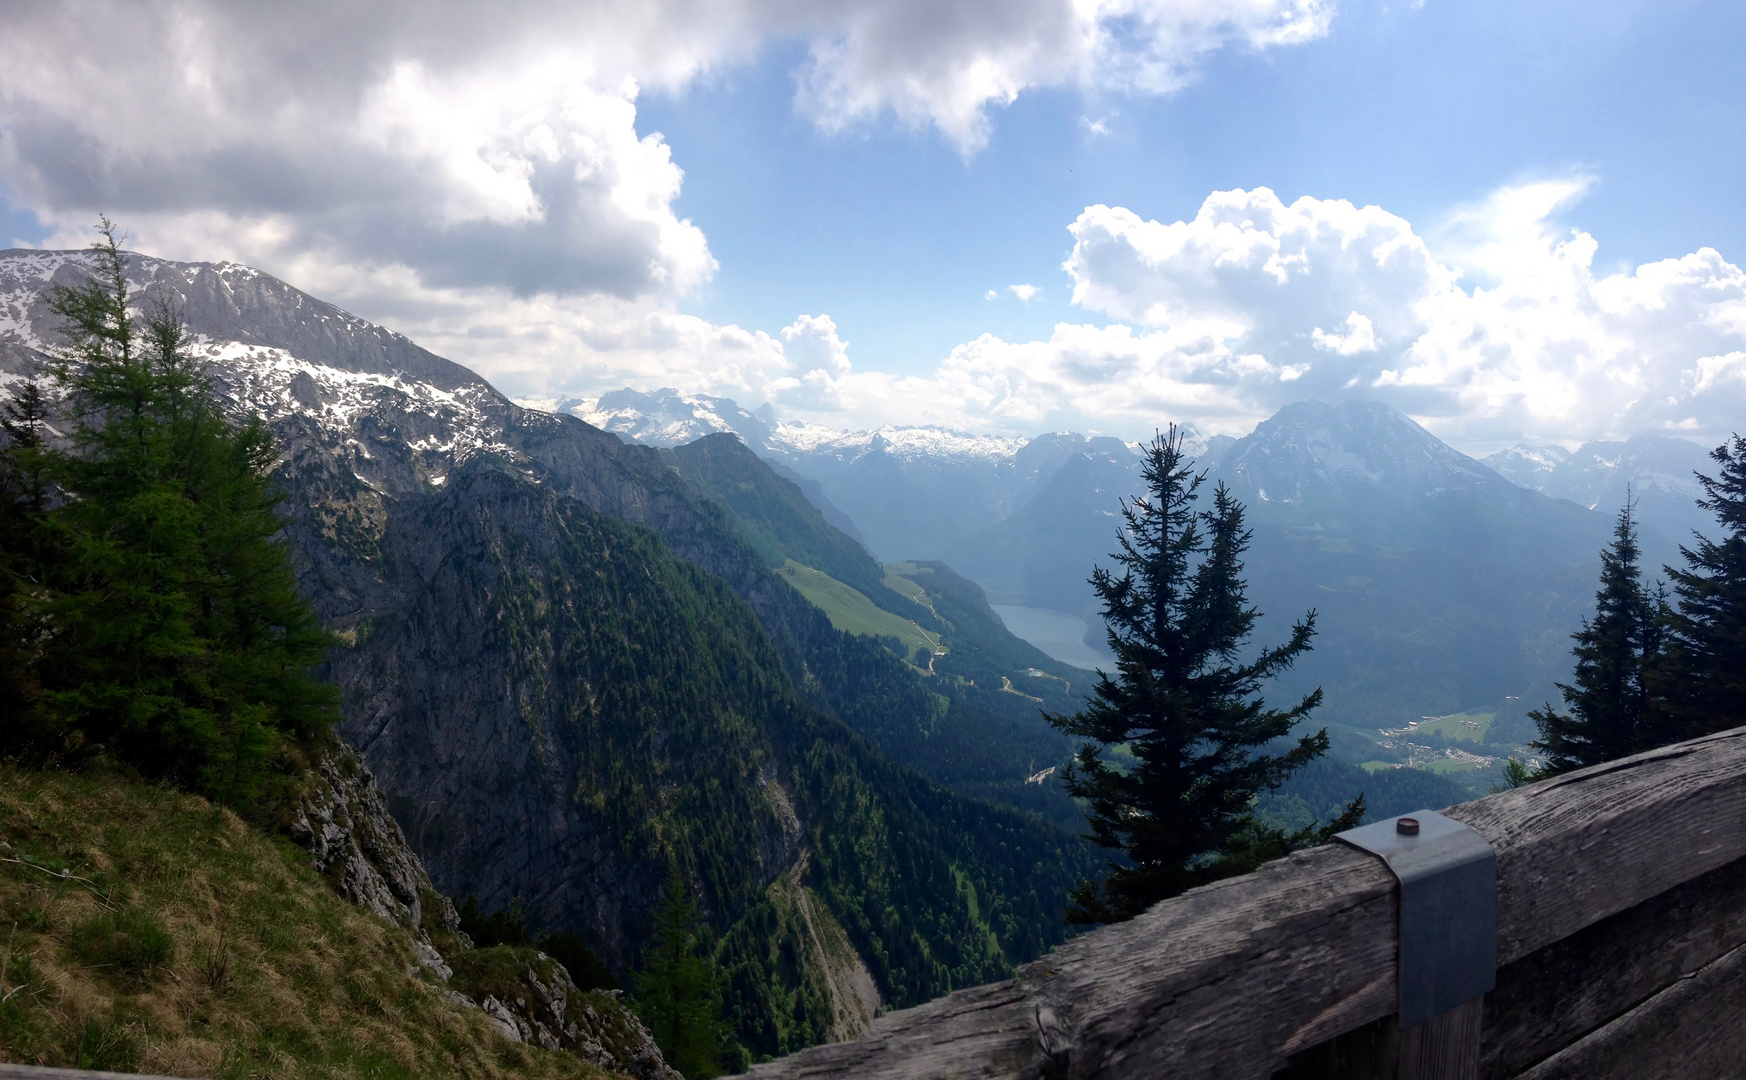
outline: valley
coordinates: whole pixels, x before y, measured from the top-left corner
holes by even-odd
[[[1122,503],[1142,485],[1133,447],[1067,433],[1013,441],[924,428],[848,434],[782,423],[724,400],[625,393],[551,413],[514,404],[467,370],[247,268],[129,257],[135,288],[173,296],[221,393],[267,420],[277,439],[301,587],[339,643],[323,671],[344,694],[340,734],[362,754],[435,886],[488,912],[515,908],[535,930],[573,935],[626,979],[650,942],[663,879],[679,874],[708,929],[736,1039],[755,1058],[861,1032],[875,1014],[997,978],[1062,941],[1065,894],[1101,865],[1061,779],[1075,745],[1044,718],[1077,709],[1108,656],[1086,575],[1109,555]],[[1380,405],[1291,405],[1243,439],[1189,437],[1208,491],[1223,483],[1250,508],[1250,600],[1275,621],[1316,611],[1315,651],[1265,689],[1270,698],[1326,691],[1312,724],[1328,726],[1332,750],[1255,803],[1260,820],[1291,831],[1329,820],[1361,792],[1371,817],[1463,801],[1502,781],[1504,761],[1530,755],[1525,709],[1568,672],[1568,630],[1585,611],[1607,514],[1512,482]],[[0,254],[0,366],[10,387],[41,369],[52,339],[41,295],[82,272],[76,253]],[[1570,472],[1526,473],[1521,454],[1504,465],[1552,490],[1571,490]]]
[[[1690,474],[1706,461],[1704,448],[1678,439],[1641,437],[1628,444],[1595,444],[1576,453],[1517,448],[1479,461],[1456,452],[1395,411],[1361,403],[1331,406],[1308,402],[1288,407],[1244,438],[1188,436],[1207,477],[1203,492],[1222,482],[1247,504],[1255,540],[1248,561],[1251,598],[1263,613],[1289,617],[1313,609],[1319,618],[1314,650],[1277,684],[1282,697],[1322,686],[1327,696],[1318,718],[1336,735],[1333,754],[1354,767],[1408,764],[1448,781],[1444,796],[1482,793],[1499,780],[1510,755],[1528,759],[1534,732],[1520,703],[1553,699],[1570,666],[1568,635],[1592,602],[1594,573],[1616,509],[1628,486],[1639,500],[1647,564],[1678,561],[1676,538],[1703,524]],[[757,454],[802,481],[822,516],[846,518],[881,559],[932,558],[967,569],[1007,628],[1057,661],[1086,671],[1110,661],[1087,578],[1091,566],[1108,562],[1120,500],[1140,490],[1137,455],[1120,441],[1060,432],[1018,442],[929,429],[831,432],[749,413],[729,400],[664,392],[615,394],[568,407],[626,438],[657,444],[736,435]],[[1479,742],[1474,752],[1440,746],[1398,756],[1385,733],[1425,717],[1467,712],[1516,715],[1495,731],[1426,729],[1446,740]]]

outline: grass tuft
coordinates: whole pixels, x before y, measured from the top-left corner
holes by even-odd
[[[101,914],[80,924],[70,936],[71,950],[78,960],[119,980],[150,982],[158,971],[172,960],[175,952],[173,939],[150,913],[132,906]]]

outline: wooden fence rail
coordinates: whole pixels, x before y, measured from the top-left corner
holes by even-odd
[[[817,1047],[752,1069],[760,1078],[1070,1078],[1191,1077],[1249,1080],[1394,1076],[1401,1047],[1395,1028],[1397,890],[1379,859],[1344,846],[1325,845],[1162,903],[1130,922],[1092,931],[1019,970],[1011,981],[969,989],[878,1019],[865,1039]],[[1470,1015],[1480,1032],[1472,1075],[1501,1078],[1677,1077],[1699,1079],[1746,1076],[1746,727],[1478,799],[1443,812],[1475,829],[1495,847],[1498,863],[1498,985]]]
[[[1217,1078],[1221,1080],[1371,1080],[1410,1071],[1395,1027],[1397,894],[1393,877],[1375,857],[1340,845],[1309,850],[1158,905],[1137,919],[1080,936],[1002,983],[973,988],[878,1019],[862,1040],[817,1047],[752,1069],[761,1078]],[[1443,811],[1483,834],[1498,854],[1498,976],[1496,989],[1458,1018],[1480,1032],[1469,1076],[1531,1080],[1594,1080],[1605,1077],[1695,1080],[1746,1077],[1746,727],[1483,798]],[[100,1080],[113,1074],[0,1065],[0,1080]],[[1428,1059],[1444,1052],[1429,1044],[1418,1047]]]

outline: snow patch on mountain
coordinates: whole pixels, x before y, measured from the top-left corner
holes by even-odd
[[[402,432],[425,482],[440,483],[452,468],[483,452],[518,462],[523,456],[505,440],[508,402],[480,377],[423,351],[405,338],[317,300],[253,268],[230,263],[179,263],[128,253],[125,270],[136,314],[161,298],[180,310],[190,331],[189,350],[204,366],[216,390],[240,411],[254,413],[275,427],[301,418],[313,422],[323,441],[350,448],[356,459],[367,463],[382,431]],[[52,285],[78,285],[84,278],[76,268],[92,265],[90,252],[15,250],[0,252],[0,394],[38,374],[57,346],[58,320],[46,303]],[[373,487],[368,467],[359,466],[358,478]]]
[[[970,434],[936,426],[907,426],[887,425],[874,430],[842,431],[796,422],[781,422],[773,429],[767,441],[771,449],[798,454],[828,454],[840,457],[857,457],[864,453],[885,452],[902,459],[937,458],[968,462],[997,462],[1009,459],[1029,442],[1029,438]]]

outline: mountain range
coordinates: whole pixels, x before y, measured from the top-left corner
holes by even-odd
[[[1066,890],[1101,866],[1059,781],[1072,747],[1041,715],[1076,708],[1105,653],[1088,574],[1113,548],[1120,501],[1142,491],[1138,449],[1117,439],[1056,432],[1025,439],[899,426],[850,433],[790,421],[722,399],[622,390],[593,401],[512,402],[469,370],[250,268],[127,257],[135,294],[179,307],[216,390],[272,426],[302,587],[337,640],[325,672],[343,691],[342,736],[360,751],[437,887],[491,911],[519,900],[530,928],[576,934],[622,976],[640,963],[664,876],[676,868],[707,919],[741,1041],[762,1056],[865,1030],[874,1013],[1002,975],[1062,940]],[[1265,799],[1262,812],[1295,825],[1329,813],[1362,789],[1379,815],[1458,801],[1531,735],[1524,712],[1569,670],[1568,638],[1592,600],[1597,560],[1624,484],[1640,497],[1650,561],[1675,555],[1669,536],[1701,518],[1678,506],[1703,449],[1667,440],[1509,451],[1482,462],[1452,450],[1405,416],[1374,403],[1293,404],[1240,439],[1182,431],[1210,485],[1225,483],[1248,506],[1250,598],[1264,613],[1257,645],[1283,638],[1291,620],[1317,612],[1316,650],[1268,693],[1324,688],[1336,753]],[[57,341],[46,290],[83,281],[83,252],[0,251],[0,387],[38,375]]]
[[[1246,504],[1255,542],[1248,561],[1252,598],[1264,613],[1262,635],[1283,635],[1288,620],[1317,611],[1316,650],[1280,683],[1281,693],[1323,686],[1328,721],[1371,737],[1390,725],[1514,699],[1546,700],[1569,671],[1569,635],[1592,603],[1598,559],[1628,488],[1637,504],[1647,571],[1678,560],[1678,541],[1706,524],[1694,476],[1708,461],[1704,448],[1679,438],[1651,437],[1581,447],[1518,447],[1478,461],[1447,446],[1409,418],[1377,402],[1303,402],[1286,407],[1243,438],[1183,433],[1210,485],[1225,483]],[[657,443],[728,430],[771,463],[817,487],[806,489],[824,513],[846,516],[880,559],[933,558],[966,570],[1009,624],[1062,659],[1089,666],[1105,659],[1098,606],[1087,582],[1091,566],[1109,563],[1121,499],[1142,491],[1138,448],[1115,439],[1054,432],[1027,439],[980,437],[926,427],[837,432],[748,412],[730,400],[621,390],[592,402],[557,403],[628,439]]]
[[[998,977],[1062,939],[1066,890],[1098,864],[1082,840],[1040,816],[960,794],[925,774],[1063,817],[1059,788],[1025,780],[1068,752],[1035,713],[1040,700],[1065,705],[1078,676],[1007,633],[991,615],[959,604],[927,567],[889,576],[784,479],[735,442],[680,455],[627,443],[578,419],[520,408],[473,373],[248,267],[127,257],[134,296],[179,307],[216,390],[272,426],[302,587],[337,640],[325,672],[343,691],[342,737],[360,750],[438,888],[498,910],[519,899],[531,930],[563,930],[584,939],[621,977],[640,963],[664,877],[676,869],[707,919],[742,1042],[764,1056],[864,1029],[874,1012]],[[57,338],[46,290],[85,280],[83,252],[0,252],[0,370],[8,387],[39,373]],[[841,629],[783,575],[794,554],[902,587],[870,590],[933,643],[925,656]]]

